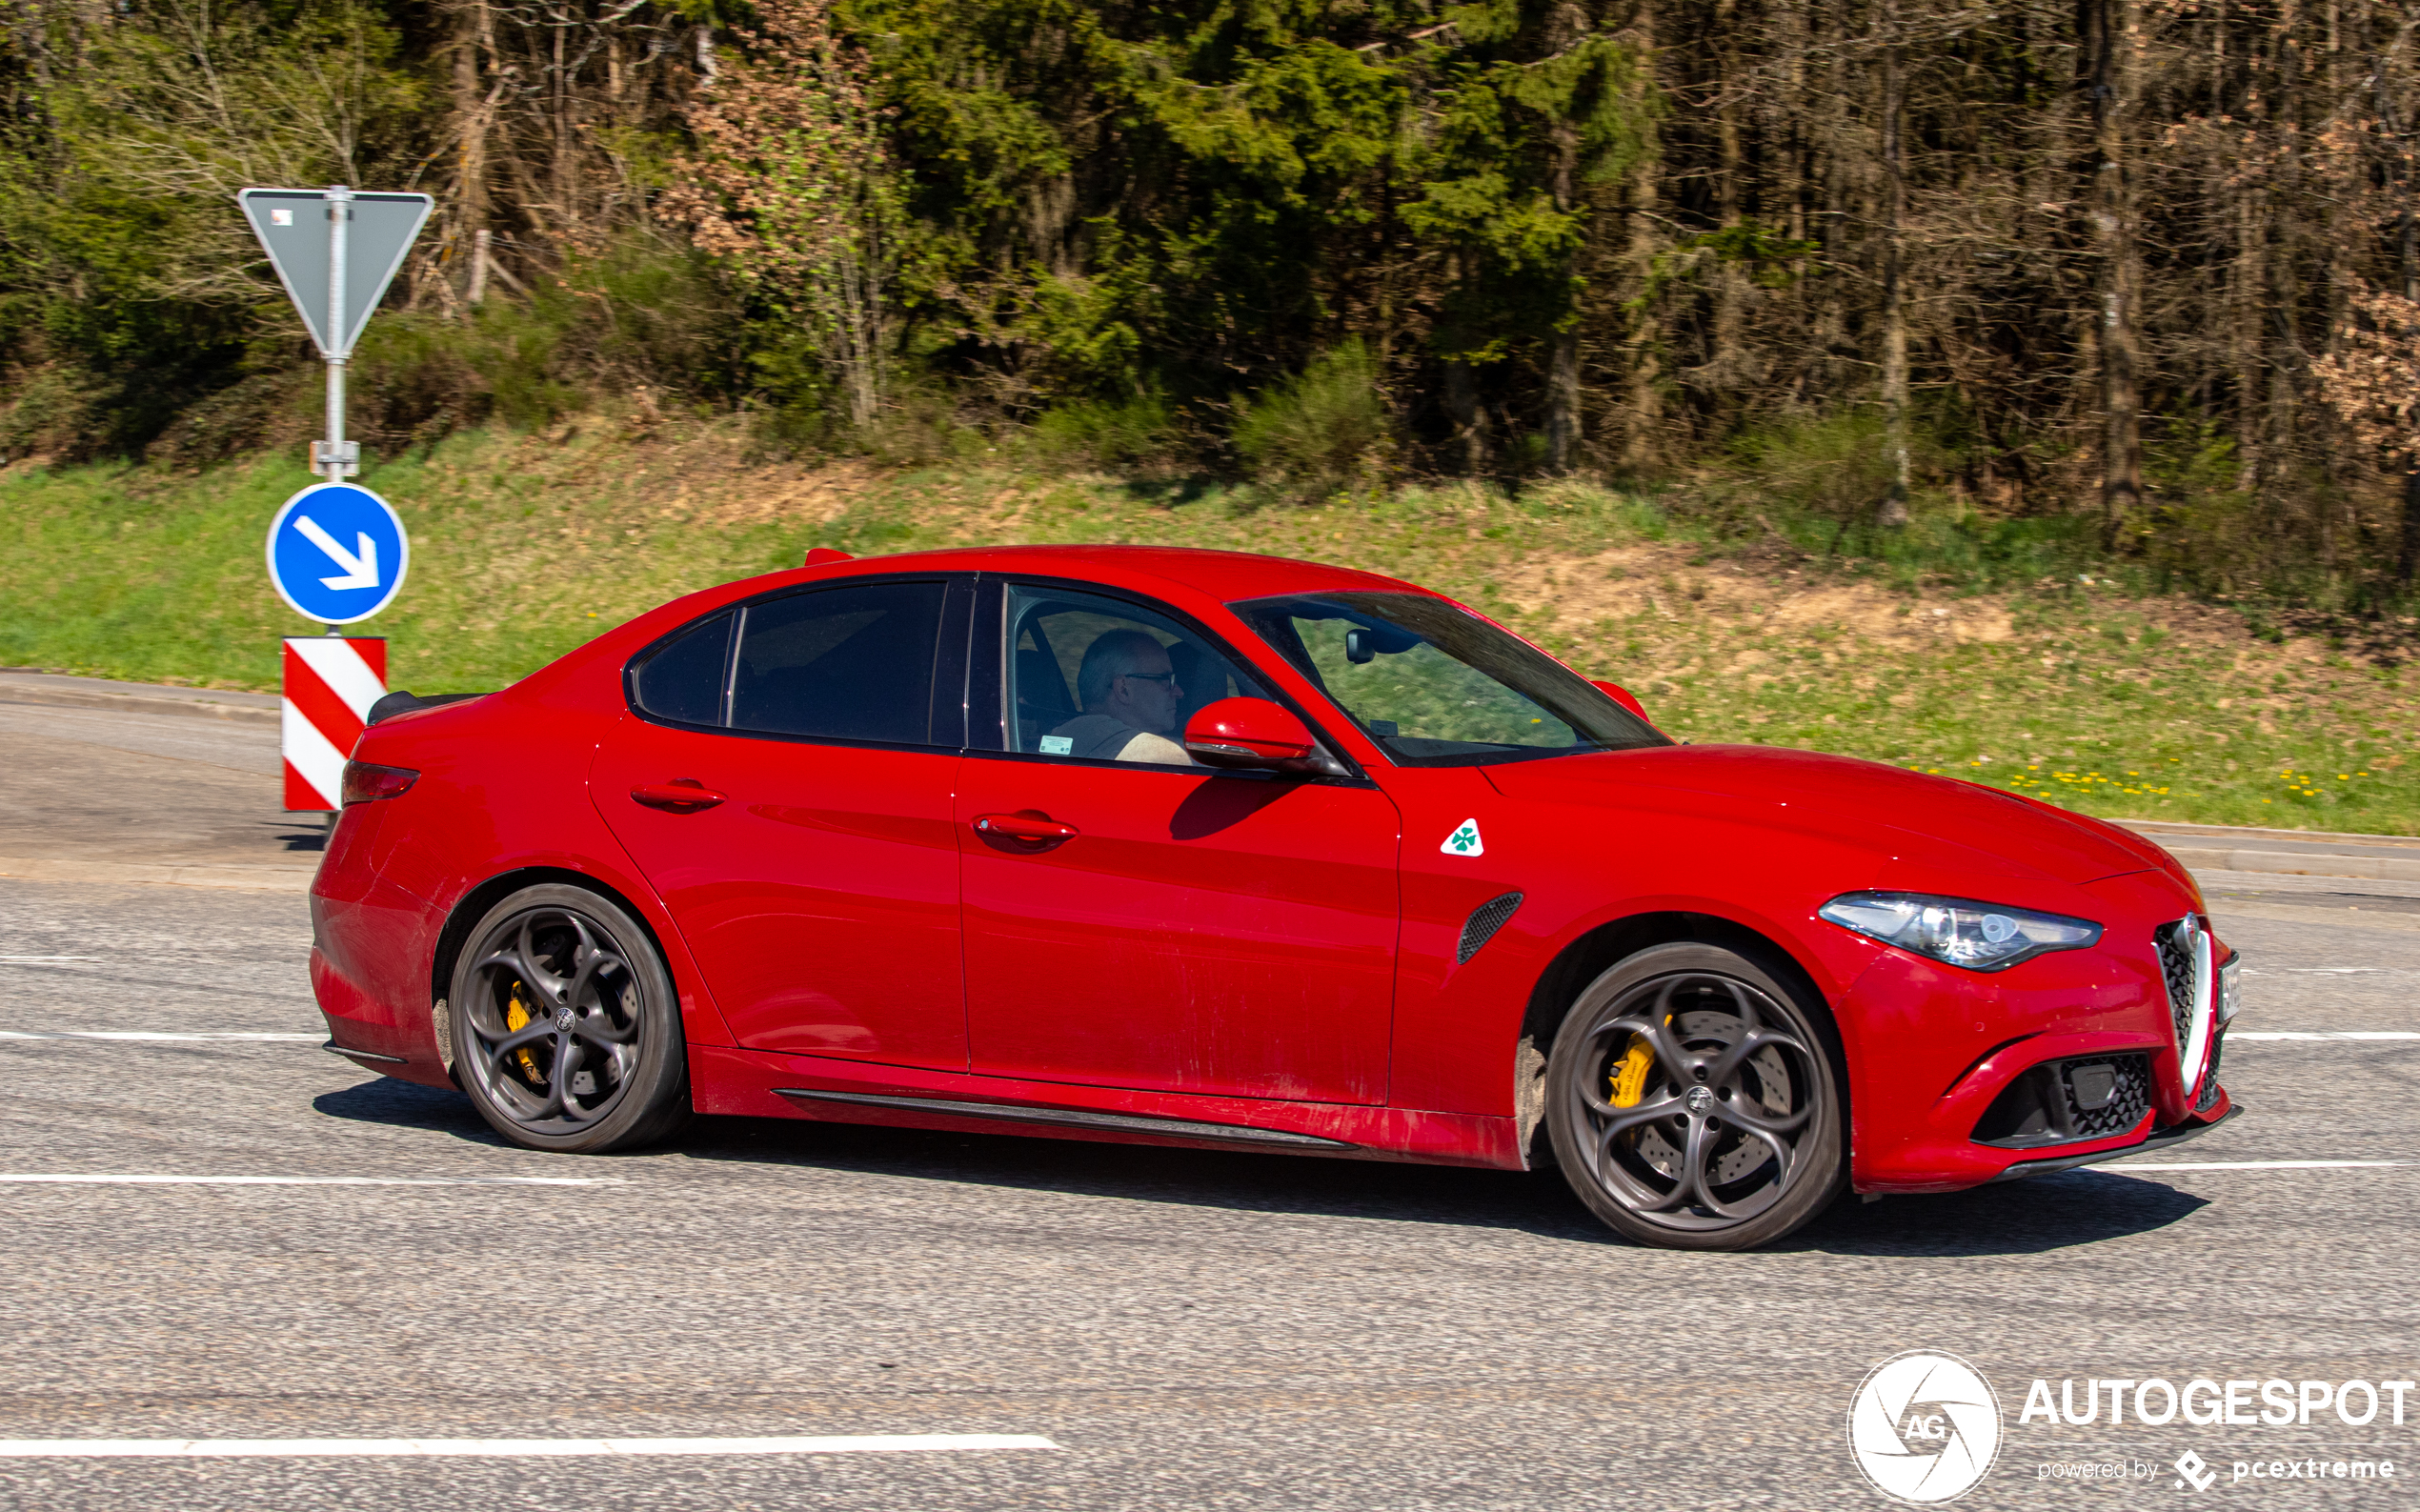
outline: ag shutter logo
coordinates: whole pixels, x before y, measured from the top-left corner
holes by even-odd
[[[1849,1444],[1863,1475],[1884,1495],[1912,1505],[1952,1502],[1979,1482],[1994,1463],[2002,1441],[2002,1420],[1996,1395],[1979,1373],[1958,1357],[1936,1351],[1910,1350],[1889,1358],[1870,1372],[1854,1394],[1848,1419]]]

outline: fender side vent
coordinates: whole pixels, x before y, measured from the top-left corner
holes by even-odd
[[[1456,953],[1457,965],[1466,963],[1482,948],[1513,915],[1523,900],[1523,894],[1515,892],[1502,895],[1481,905],[1468,917],[1462,930]]]

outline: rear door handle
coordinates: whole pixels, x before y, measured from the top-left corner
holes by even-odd
[[[1055,820],[1039,811],[1028,810],[1011,814],[990,814],[978,816],[974,821],[974,829],[982,834],[1024,841],[1058,842],[1076,837],[1081,832],[1073,825]]]
[[[726,794],[709,789],[695,778],[679,778],[661,784],[639,785],[631,791],[632,799],[639,804],[677,814],[697,813],[726,801]]]

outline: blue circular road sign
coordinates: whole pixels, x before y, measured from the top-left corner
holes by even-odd
[[[396,512],[375,494],[352,484],[320,482],[292,496],[272,519],[265,550],[272,584],[287,604],[307,618],[330,625],[353,623],[373,615],[389,605],[404,580],[409,559],[408,540]]]

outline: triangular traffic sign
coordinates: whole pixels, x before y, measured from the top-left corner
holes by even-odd
[[[434,201],[428,194],[250,188],[237,194],[240,206],[324,357],[346,358],[431,212]],[[332,320],[332,217],[345,212],[344,305],[340,319]]]

